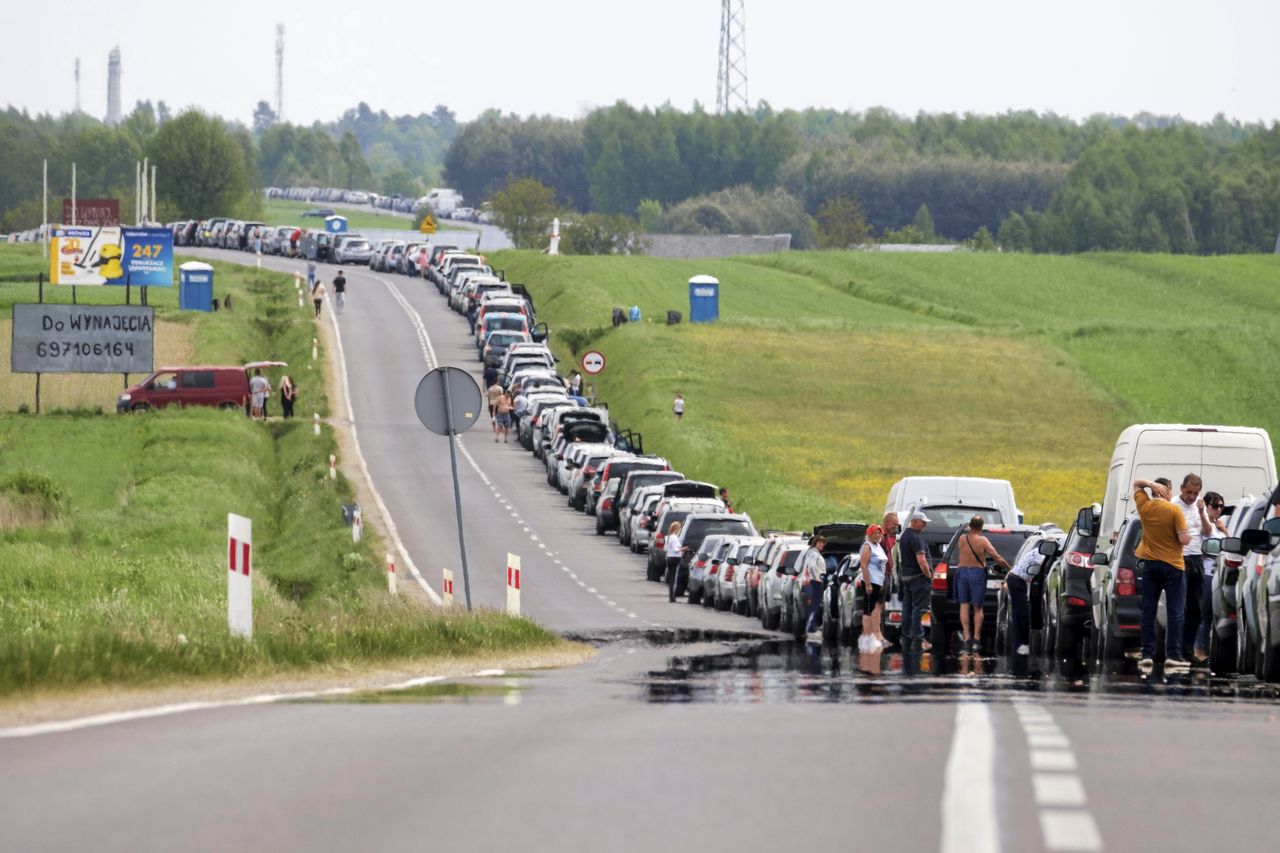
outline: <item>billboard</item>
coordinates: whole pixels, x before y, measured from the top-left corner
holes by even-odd
[[[119,215],[119,201],[113,197],[103,199],[77,199],[75,207],[75,223],[80,226],[99,227],[116,227],[120,226]],[[62,201],[62,222],[72,222],[72,200],[65,197]]]
[[[83,306],[60,304],[13,304],[11,371],[15,373],[150,373],[153,364],[154,310],[145,306]]]
[[[106,285],[124,285],[173,286],[173,236],[169,228],[157,228],[56,226],[51,231],[50,256],[50,279],[51,283],[89,286]]]

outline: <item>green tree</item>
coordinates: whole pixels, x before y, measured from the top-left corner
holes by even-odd
[[[981,226],[968,242],[971,249],[982,252],[993,252],[998,250],[996,243],[992,236],[991,232],[985,226]]]
[[[590,213],[576,216],[562,228],[562,240],[559,247],[564,254],[587,255],[640,254],[644,247],[640,244],[636,221],[622,215],[612,214]]]
[[[644,199],[638,204],[636,213],[640,230],[645,233],[662,233],[665,226],[665,218],[661,203],[654,199]]]
[[[184,112],[161,127],[147,144],[147,152],[159,170],[158,194],[174,203],[183,217],[206,218],[234,210],[246,202],[250,189],[242,147],[222,121],[193,109]]]
[[[928,208],[927,204],[922,203],[917,210],[912,223],[916,229],[922,234],[926,243],[931,243],[937,241],[937,235],[933,218]]]
[[[1019,212],[1013,212],[1002,221],[997,232],[999,245],[1004,249],[1011,251],[1028,251],[1033,249],[1030,229],[1026,220]]]
[[[339,143],[339,155],[342,161],[344,171],[343,184],[348,189],[361,189],[370,187],[374,184],[371,170],[364,158],[360,144],[355,135],[351,133],[344,133]]]
[[[845,195],[827,199],[819,209],[817,215],[817,244],[819,249],[836,249],[841,250],[869,242],[872,233],[857,196]]]
[[[253,113],[252,122],[252,126],[254,134],[259,137],[264,133],[272,126],[277,123],[277,115],[268,102],[260,99]]]
[[[549,227],[558,210],[554,190],[531,178],[520,178],[510,181],[504,189],[494,194],[490,199],[490,205],[494,215],[495,224],[507,232],[517,249],[544,248],[548,241]]]

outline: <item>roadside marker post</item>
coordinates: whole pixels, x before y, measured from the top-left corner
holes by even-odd
[[[298,307],[301,308],[305,307],[302,294],[299,291],[298,296]]]
[[[352,514],[352,537],[353,543],[357,543],[361,541],[362,535],[362,515],[361,511],[357,506]]]
[[[519,617],[521,609],[521,560],[519,556],[508,553],[507,558],[507,587],[506,614]]]
[[[387,580],[389,593],[393,596],[397,596],[397,579],[394,560],[389,552],[386,555]]]
[[[302,276],[300,272],[295,272],[294,276],[295,278],[295,288],[300,291],[302,287],[301,282]]]
[[[318,437],[321,433],[321,424],[320,417],[318,413],[314,413],[313,425],[314,433]]]
[[[311,357],[312,361],[316,360],[318,356],[318,339],[313,338],[312,347],[312,353]]]
[[[228,622],[230,635],[252,640],[252,570],[251,565],[252,543],[252,519],[234,514],[228,514],[227,576],[228,580]]]
[[[454,582],[452,570],[447,569],[443,569],[442,594],[442,602],[444,607],[451,608],[454,603]]]
[[[336,455],[330,453],[329,460],[329,475],[331,480],[336,480],[337,475],[336,468]]]

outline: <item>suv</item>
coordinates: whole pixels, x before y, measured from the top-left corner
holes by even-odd
[[[1051,523],[1041,525],[1040,530],[1027,537],[1010,564],[1015,565],[1033,549],[1037,549],[1042,558],[1040,563],[1029,568],[1028,599],[1028,645],[1034,644],[1037,633],[1043,627],[1044,611],[1043,604],[1048,573],[1064,562],[1058,558],[1063,552],[1063,545],[1068,535]],[[1011,644],[1011,606],[1007,588],[1003,584],[998,592],[998,602],[996,618],[996,649],[998,653],[1006,653],[1014,648]],[[1078,639],[1083,633],[1078,629],[1083,626],[1083,615],[1080,624],[1071,626],[1073,640],[1072,655],[1078,646]],[[1072,605],[1078,608],[1087,603],[1084,599],[1078,599]],[[1046,649],[1052,654],[1052,643],[1047,641]],[[1085,530],[1092,531],[1091,525]],[[1087,590],[1087,577],[1084,581]]]
[[[729,514],[717,512],[695,512],[687,516],[680,532],[681,541],[684,548],[680,566],[680,573],[683,578],[688,578],[693,557],[701,549],[704,539],[712,535],[756,536],[758,534],[749,516],[742,514]]]
[[[1222,674],[1235,672],[1237,668],[1237,652],[1241,641],[1237,636],[1239,617],[1238,585],[1242,567],[1256,559],[1255,555],[1227,548],[1225,539],[1213,547],[1216,551],[1211,594],[1213,613],[1213,623],[1208,640],[1209,665],[1212,672]],[[1228,538],[1238,539],[1246,529],[1260,527],[1269,507],[1269,496],[1247,497],[1227,509]]]
[[[171,406],[204,406],[248,411],[250,371],[254,369],[287,366],[285,362],[264,361],[250,363],[240,367],[218,366],[162,367],[154,371],[138,384],[127,389],[119,396],[116,406],[118,413],[147,411]]]
[[[684,480],[683,474],[671,470],[657,471],[637,469],[626,474],[617,501],[618,528],[619,545],[630,546],[632,532],[631,520],[638,507],[634,505],[633,499],[638,492],[648,486],[656,486]]]
[[[684,541],[685,527],[693,515],[725,514],[723,505],[720,501],[713,502],[696,499],[686,499],[674,498],[661,500],[655,510],[652,539],[647,566],[647,578],[652,581],[662,581],[666,567],[666,556],[664,551],[665,537],[672,523],[677,521],[681,522],[682,527],[680,535],[683,543],[687,547],[688,543]],[[679,584],[678,588],[682,593],[684,586]]]
[[[959,541],[967,528],[962,528],[953,535],[943,558],[935,564],[932,587],[930,641],[936,655],[947,655],[952,635],[959,630],[959,605],[953,601],[954,570],[959,564]],[[1012,564],[1026,538],[1040,529],[1020,525],[1007,528],[986,528],[982,532],[1003,559]],[[998,595],[1001,585],[1001,578],[992,576],[989,564],[983,612],[984,616],[981,641],[984,654],[992,650],[989,642],[995,635],[997,624]]]
[[[1060,547],[1052,556],[1047,556],[1038,574],[1033,577],[1031,587],[1032,618],[1031,623],[1033,634],[1037,626],[1036,609],[1038,604],[1043,650],[1059,660],[1084,661],[1088,656],[1087,632],[1092,624],[1092,594],[1090,586],[1093,570],[1088,561],[1097,548],[1097,537],[1101,516],[1101,506],[1096,504],[1081,510],[1065,539],[1058,539]],[[1044,587],[1040,596],[1035,593],[1037,585]]]
[[[588,511],[593,510],[596,517],[595,530],[596,535],[603,535],[606,531],[616,529],[618,525],[618,491],[628,474],[636,470],[655,471],[665,471],[670,469],[667,460],[657,457],[646,457],[629,456],[622,458],[612,459],[602,467],[598,480],[594,487],[594,505],[592,493],[587,495]]]
[[[1109,550],[1096,553],[1090,558],[1090,565],[1094,567],[1091,590],[1092,594],[1094,627],[1092,645],[1101,658],[1116,660],[1123,658],[1128,647],[1141,636],[1141,598],[1140,589],[1141,571],[1135,551],[1142,538],[1142,525],[1138,513],[1132,513],[1121,525]],[[1157,643],[1157,651],[1163,651],[1163,643]]]
[[[799,572],[799,558],[807,549],[807,540],[803,537],[788,537],[771,538],[772,548],[766,543],[767,551],[763,548],[757,560],[768,560],[760,573],[757,596],[758,610],[762,626],[768,630],[775,630],[780,627],[788,585]]]

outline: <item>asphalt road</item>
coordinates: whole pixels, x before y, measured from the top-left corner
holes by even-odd
[[[379,701],[330,700],[219,708],[22,737],[0,737],[0,850],[347,850],[826,849],[947,851],[1272,849],[1280,733],[1277,692],[1248,679],[1212,680],[1201,674],[1145,679],[1126,666],[1102,674],[1019,671],[1000,661],[863,656],[755,637],[755,622],[666,600],[662,587],[644,581],[643,563],[609,538],[594,537],[590,518],[568,510],[525,451],[493,442],[484,423],[465,436],[459,464],[475,604],[502,606],[507,552],[523,558],[525,612],[552,628],[586,637],[601,649],[590,664],[554,672],[495,674],[386,695]],[[446,441],[421,427],[411,405],[416,382],[436,363],[478,368],[464,321],[421,281],[353,271],[347,312],[338,319],[359,440],[369,471],[420,571],[436,588],[442,566],[459,567]]]

